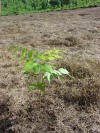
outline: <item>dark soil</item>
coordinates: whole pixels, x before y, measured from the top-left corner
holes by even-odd
[[[95,8],[89,8],[72,10],[57,11],[45,13],[37,13],[29,15],[5,16],[0,16],[0,133],[100,133],[100,73],[100,6]],[[38,90],[28,91],[28,81],[27,76],[23,75],[20,71],[20,64],[18,59],[14,60],[12,53],[10,53],[8,49],[12,44],[20,46],[23,45],[29,48],[38,49],[41,51],[46,51],[52,49],[56,47],[57,48],[65,51],[62,60],[55,61],[58,67],[63,67],[69,70],[73,78],[67,77],[63,77],[63,86],[55,78],[50,85],[46,85],[47,90],[45,94],[42,94],[41,105],[40,102],[40,93]]]

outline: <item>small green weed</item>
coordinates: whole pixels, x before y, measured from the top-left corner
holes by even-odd
[[[51,79],[52,81],[54,77],[57,77],[59,81],[62,81],[62,75],[68,75],[70,76],[69,72],[65,69],[63,68],[58,68],[60,69],[56,70],[55,66],[50,64],[50,61],[56,59],[61,59],[60,53],[64,51],[62,51],[57,49],[49,50],[50,51],[40,53],[38,50],[35,51],[31,49],[30,51],[28,48],[12,46],[8,49],[11,51],[14,51],[14,56],[16,59],[16,55],[20,52],[20,58],[23,64],[23,67],[21,71],[25,73],[24,74],[28,75],[28,78],[33,77],[36,82],[30,85],[29,88],[31,90],[37,88],[40,90],[40,91],[45,92],[45,84],[47,80],[50,85]]]

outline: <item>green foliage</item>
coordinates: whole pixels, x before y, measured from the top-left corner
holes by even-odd
[[[100,0],[2,0],[2,10],[1,14],[3,15],[16,14],[21,14],[28,13],[43,11],[48,11],[53,9],[57,10],[64,9],[70,9],[83,7],[96,6],[100,6]]]
[[[44,83],[35,83],[37,84],[33,84],[29,86],[30,91],[31,90],[35,88],[39,88],[41,90],[39,91],[45,92],[45,87]]]
[[[21,60],[23,60],[27,51],[27,48],[24,48],[21,53],[20,58],[21,56]]]
[[[45,82],[48,81],[50,85],[51,80],[56,77],[61,81],[62,74],[63,75],[68,75],[70,76],[68,71],[66,69],[62,68],[59,68],[57,71],[56,68],[48,62],[52,61],[51,60],[62,58],[60,55],[61,51],[62,53],[63,51],[56,49],[51,50],[44,52],[40,53],[37,49],[36,51],[27,49],[28,48],[20,47],[11,46],[9,49],[10,51],[14,51],[14,56],[16,57],[18,52],[19,54],[20,52],[20,57],[21,61],[24,61],[23,68],[22,67],[22,72],[24,72],[24,74],[28,75],[29,79],[31,77],[33,77],[36,82],[29,86],[29,89],[32,89],[37,88],[42,91],[44,92],[45,90]]]

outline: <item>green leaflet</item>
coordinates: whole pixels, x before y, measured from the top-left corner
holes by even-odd
[[[8,49],[11,51],[16,47],[13,45]]]
[[[62,73],[57,70],[53,70],[53,68],[50,72],[46,72],[43,77],[43,78],[48,80],[49,84],[52,79],[55,73],[56,76],[57,74],[58,80],[62,81],[61,80],[61,77]]]
[[[54,50],[49,50],[49,51],[42,53],[45,55],[50,55],[53,51]]]
[[[59,72],[63,74],[69,75],[69,73],[66,69],[62,68],[61,69],[60,67]]]
[[[43,60],[47,60],[48,57],[44,56],[39,56],[39,59]]]
[[[33,50],[31,50],[28,52],[27,61],[31,61],[32,59],[33,54]]]
[[[52,56],[50,56],[46,59],[49,60],[54,60],[56,58]]]
[[[60,51],[60,50],[55,48],[54,47],[54,51],[57,55]]]
[[[54,50],[50,50],[46,52],[44,52],[44,55],[49,55],[53,54],[57,54],[61,51],[58,49],[54,48]]]
[[[57,70],[53,70],[52,72],[53,74],[61,76],[63,74],[61,72]]]
[[[35,86],[37,85],[33,84],[29,86],[29,90],[35,89],[37,87]]]
[[[56,58],[61,58],[63,57],[55,54],[52,54],[54,55],[50,55]]]
[[[51,80],[52,74],[48,72],[46,72],[43,77],[43,78],[48,80],[49,83],[49,85]]]
[[[38,64],[34,66],[33,69],[34,74],[39,74],[41,69],[40,70],[40,65]]]
[[[22,48],[23,47],[19,47],[15,49],[14,54],[14,55],[16,59],[17,54]]]
[[[52,74],[55,74],[58,78],[59,81],[63,81],[61,79],[62,73],[58,70],[54,70],[53,69]]]
[[[54,60],[56,58],[52,56],[45,56],[41,55],[43,56],[39,56],[39,59],[44,60]]]
[[[62,82],[62,79],[60,75],[57,75],[59,81]]]
[[[52,72],[53,70],[52,66],[47,64],[40,64],[40,67],[41,71],[46,72]]]
[[[30,73],[31,72],[25,71],[24,74],[29,75]]]
[[[45,90],[44,83],[37,83],[37,87],[43,92],[45,92]]]
[[[23,71],[28,71],[33,70],[33,68],[37,67],[38,64],[37,63],[33,63],[31,60],[30,62],[26,62],[22,70]]]
[[[21,60],[23,60],[28,49],[26,48],[25,47],[22,51],[20,56]]]
[[[39,56],[39,51],[37,49],[36,52],[33,56],[33,60],[36,62],[38,60]]]
[[[31,90],[37,88],[43,92],[45,92],[45,90],[44,83],[35,83],[37,84],[33,84],[29,86],[30,91]]]

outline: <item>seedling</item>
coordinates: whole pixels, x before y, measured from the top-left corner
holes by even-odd
[[[59,81],[62,81],[62,75],[66,75],[70,76],[69,72],[65,69],[64,68],[60,68],[57,70],[54,65],[51,65],[50,62],[51,60],[60,59],[63,57],[59,54],[64,51],[62,51],[58,49],[48,50],[50,51],[40,53],[38,50],[35,51],[31,49],[30,51],[28,48],[21,47],[11,46],[9,50],[12,51],[14,51],[14,56],[16,59],[17,54],[20,53],[20,58],[23,64],[23,68],[20,70],[29,77],[27,78],[33,77],[36,82],[30,85],[29,88],[31,90],[36,88],[43,92],[45,92],[46,88],[45,90],[45,84],[48,80],[49,85],[52,79],[53,81],[53,78],[57,77]]]

